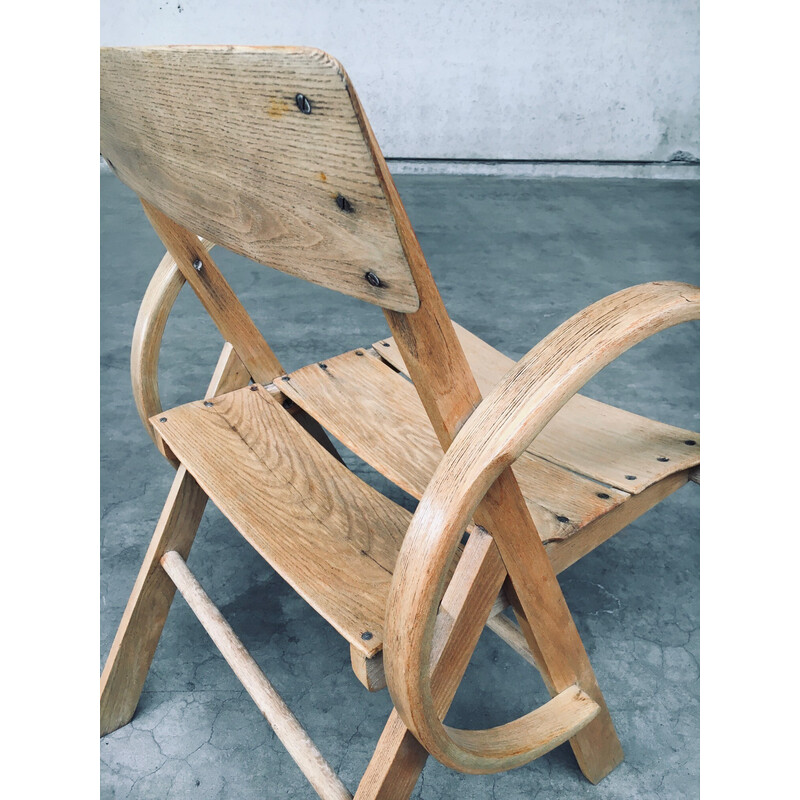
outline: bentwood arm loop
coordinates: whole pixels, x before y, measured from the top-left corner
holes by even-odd
[[[577,686],[569,687],[541,707],[505,725],[485,730],[458,730],[442,724],[431,691],[431,652],[433,631],[448,568],[463,531],[489,488],[505,469],[511,466],[563,405],[596,373],[639,341],[674,325],[699,318],[699,289],[684,283],[647,283],[615,293],[591,305],[561,325],[517,363],[475,410],[444,456],[422,498],[407,533],[396,564],[388,606],[384,656],[388,687],[400,717],[426,749],[445,765],[464,772],[481,773],[500,772],[526,763],[569,738],[598,712],[596,704]]]
[[[159,354],[166,323],[185,279],[172,255],[167,251],[158,266],[148,286],[137,316],[131,350],[131,377],[134,400],[143,425],[161,453],[177,467],[177,462],[151,424],[150,418],[161,413],[162,407],[159,390],[158,377]],[[211,250],[213,243],[205,240],[206,250]]]

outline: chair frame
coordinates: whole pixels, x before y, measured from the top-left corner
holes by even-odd
[[[523,765],[568,739],[584,776],[596,784],[620,763],[624,755],[600,688],[555,574],[582,554],[568,554],[556,564],[541,541],[511,467],[556,412],[598,371],[636,343],[672,325],[699,318],[699,293],[694,287],[673,283],[642,284],[607,297],[574,316],[531,350],[484,400],[480,392],[371,129],[349,80],[344,81],[373,160],[377,177],[389,207],[418,298],[415,310],[384,307],[385,318],[445,455],[418,506],[400,552],[390,592],[383,662],[394,706],[355,798],[409,798],[429,753],[451,768],[470,773],[496,772]],[[285,399],[274,382],[285,372],[209,254],[213,244],[180,224],[140,194],[146,216],[167,249],[144,298],[135,330],[131,361],[136,406],[159,451],[178,469],[101,678],[101,733],[110,732],[131,720],[177,586],[321,797],[351,797],[184,565],[208,499],[150,421],[161,413],[157,376],[159,348],[167,317],[184,282],[190,285],[227,342],[205,397],[212,398],[254,382],[265,386],[280,402]],[[503,592],[518,619],[517,644],[541,673],[552,699],[527,715],[490,731],[460,731],[441,722],[454,696],[481,633]],[[683,472],[655,487],[598,532],[598,544],[691,478],[700,479]],[[297,405],[286,409],[330,453],[337,454],[320,425]],[[475,522],[449,584],[445,579],[461,534]]]

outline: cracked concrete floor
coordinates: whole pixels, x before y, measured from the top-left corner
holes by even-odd
[[[634,283],[662,278],[698,282],[698,185],[691,182],[514,179],[400,176],[397,182],[451,316],[508,354],[518,358],[559,322],[601,296]],[[596,787],[584,780],[567,745],[521,769],[493,776],[464,776],[429,760],[414,798],[692,798],[699,794],[699,489],[691,483],[561,575],[562,585],[602,687],[627,755],[624,763]],[[303,798],[313,796],[310,788],[181,599],[175,600],[133,723],[100,740],[102,798]],[[352,675],[345,641],[261,561],[214,507],[208,508],[188,563],[349,788],[354,791],[391,708],[387,691],[369,695]],[[162,249],[131,192],[109,174],[102,175],[101,662],[106,656],[173,474],[143,431],[131,399],[128,370],[129,346],[137,308]],[[380,310],[221,252],[216,256],[233,286],[288,370],[387,335]],[[593,380],[586,394],[682,427],[698,430],[698,325],[693,323],[665,332],[628,353]],[[496,725],[531,708],[546,697],[537,674],[490,631],[485,631],[448,720],[466,728]],[[201,397],[221,345],[220,337],[193,296],[185,290],[167,327],[161,370],[162,396],[166,407]],[[348,453],[345,459],[363,478],[410,509],[414,502]]]

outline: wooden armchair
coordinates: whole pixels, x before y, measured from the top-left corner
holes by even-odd
[[[348,642],[353,672],[370,691],[388,687],[394,707],[355,797],[409,798],[428,755],[463,773],[491,773],[523,765],[569,739],[583,774],[596,783],[622,761],[622,748],[556,575],[699,473],[699,435],[656,422],[578,395],[587,380],[630,347],[662,329],[699,317],[699,291],[690,285],[664,282],[635,286],[596,302],[561,325],[516,364],[450,320],[353,87],[340,64],[321,51],[304,48],[210,47],[104,48],[101,57],[101,152],[116,175],[136,192],[167,251],[148,288],[137,321],[132,354],[133,389],[139,413],[156,446],[178,470],[101,678],[101,735],[132,719],[176,586],[321,798],[352,797],[185,565],[208,497],[263,558]],[[212,260],[212,242],[282,271],[379,305],[393,336],[286,374]],[[538,668],[553,699],[511,723],[487,730],[456,730],[442,723],[480,635],[487,624]],[[159,400],[157,366],[162,333],[173,303],[187,281],[227,341],[204,399],[164,411]],[[364,483],[342,464],[325,430],[420,502],[414,516]],[[519,625],[499,613],[511,604]]]

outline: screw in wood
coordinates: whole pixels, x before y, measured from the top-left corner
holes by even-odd
[[[196,271],[200,272],[203,268],[203,262],[198,258],[196,258],[192,263],[192,265]]]
[[[327,364],[323,363],[319,363],[319,367],[324,370],[327,370],[328,368]]]
[[[375,273],[368,271],[364,276],[367,281],[371,285],[375,287],[380,287],[383,285],[379,277]]]
[[[339,209],[348,213],[352,213],[354,209],[350,201],[345,197],[341,194],[338,194],[336,198],[336,202]]]
[[[561,522],[562,523],[567,523],[569,522],[569,518],[565,516],[561,515],[557,515],[559,516],[556,516],[557,521]]]
[[[210,401],[204,401],[204,405],[207,407],[212,407],[213,405],[214,404]]]
[[[367,631],[361,634],[361,638],[366,641],[370,640],[373,638],[373,634],[371,632]]]
[[[685,440],[684,443],[685,445],[692,446],[696,445],[696,441],[694,440]]]
[[[159,421],[163,423],[167,421],[167,419],[166,417],[162,417],[158,419],[160,420]]]
[[[295,101],[298,108],[303,114],[309,115],[311,112],[311,104],[309,100],[306,96],[301,93],[297,93],[295,97]]]
[[[669,462],[670,459],[668,457],[660,456],[661,457],[657,457],[657,461],[662,462]]]
[[[632,475],[625,475],[625,479],[631,481],[636,480],[636,477],[638,476]]]
[[[600,492],[595,495],[599,498],[604,499],[610,499],[610,495],[604,492]]]

